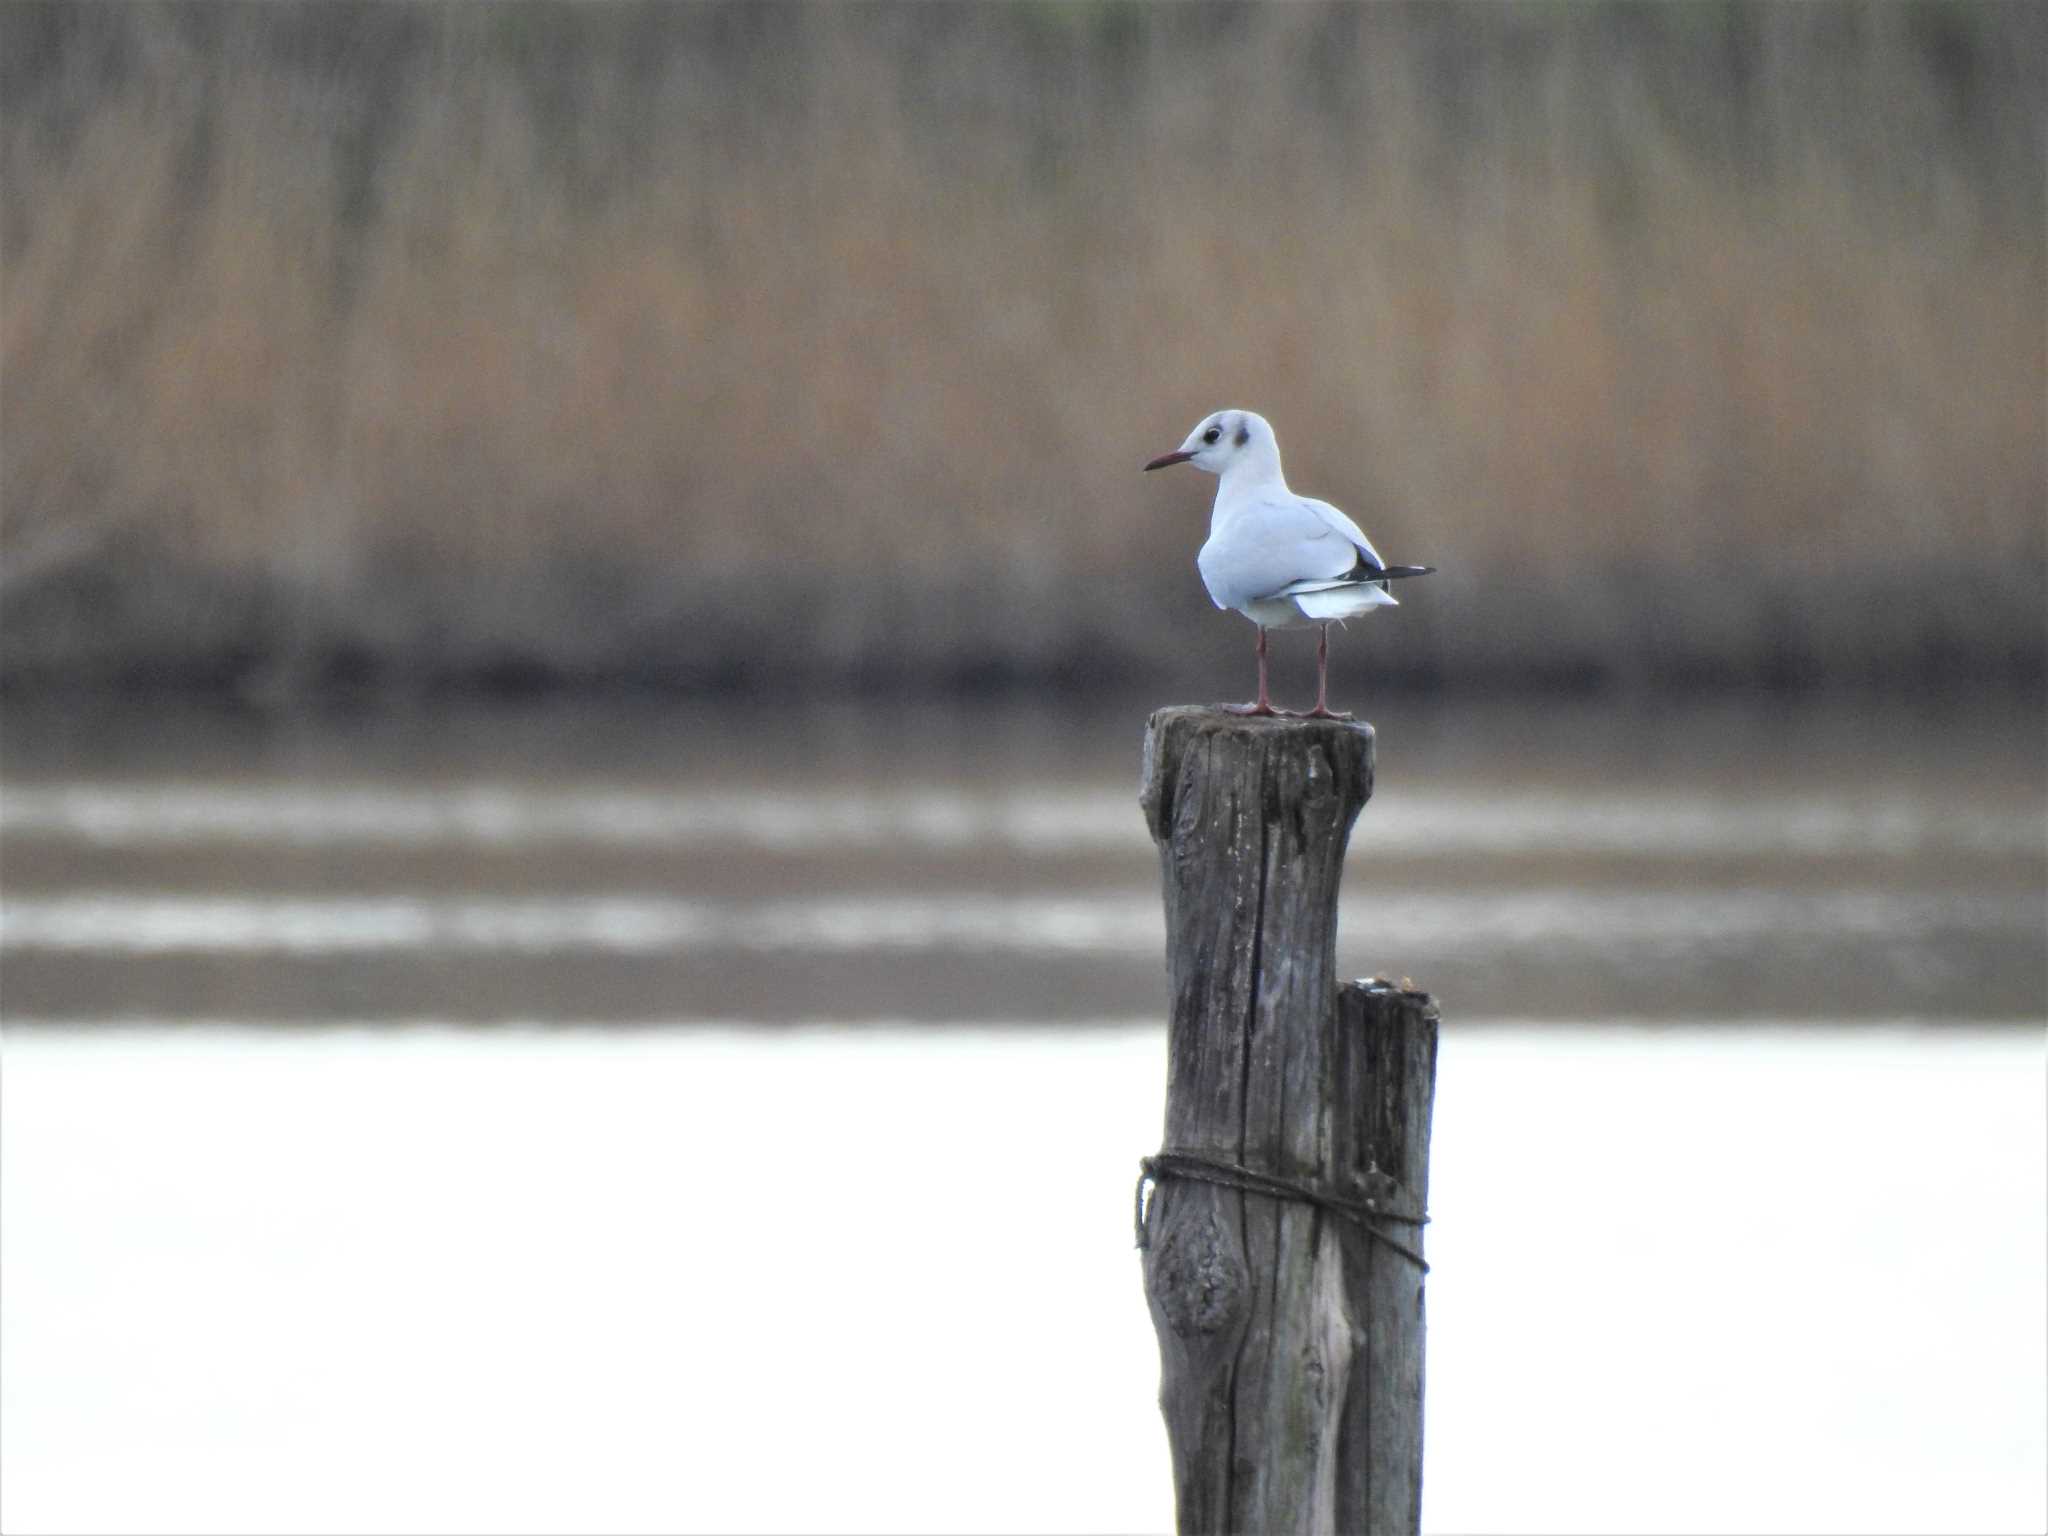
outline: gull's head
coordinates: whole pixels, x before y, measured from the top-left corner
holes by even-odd
[[[1177,451],[1157,457],[1144,466],[1147,471],[1185,462],[1219,477],[1234,468],[1257,466],[1263,470],[1278,470],[1277,443],[1270,425],[1262,416],[1246,410],[1228,409],[1212,413],[1196,425]]]

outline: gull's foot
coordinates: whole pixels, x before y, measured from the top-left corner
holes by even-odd
[[[1319,706],[1300,715],[1302,719],[1325,719],[1339,721],[1352,721],[1356,717],[1350,712],[1333,711],[1324,706]]]
[[[1250,717],[1299,720],[1313,717],[1309,712],[1293,710],[1276,706],[1267,701],[1245,704],[1225,704],[1218,706],[1223,712]]]

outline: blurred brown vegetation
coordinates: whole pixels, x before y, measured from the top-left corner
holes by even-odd
[[[1192,569],[1213,481],[1136,473],[1211,407],[1250,405],[1275,419],[1294,485],[1353,509],[1387,554],[1444,568],[1351,641],[1374,677],[1440,684],[1765,682],[2042,677],[2044,575],[2044,8],[2020,3],[1487,6],[506,4],[9,4],[0,13],[0,656],[11,686],[110,679],[269,688],[623,679],[702,687],[1206,678],[1222,694],[1246,682],[1248,631],[1209,609]]]

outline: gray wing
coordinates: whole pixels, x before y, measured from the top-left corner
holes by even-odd
[[[1328,533],[1344,539],[1362,555],[1365,564],[1374,569],[1384,569],[1385,563],[1364,533],[1352,519],[1336,507],[1326,502],[1310,498],[1301,498],[1301,503],[1321,522]]]
[[[1218,525],[1197,560],[1209,592],[1220,607],[1232,607],[1276,595],[1294,583],[1344,577],[1358,565],[1361,551],[1347,538],[1337,536],[1336,530],[1303,499],[1286,495],[1239,506],[1228,519]]]

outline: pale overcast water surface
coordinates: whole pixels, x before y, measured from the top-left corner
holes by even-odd
[[[1131,1177],[1159,1134],[1165,1056],[1157,867],[1134,802],[1143,707],[746,711],[654,707],[374,713],[287,725],[239,715],[8,708],[0,799],[0,1293],[0,1525],[47,1531],[1167,1530],[1172,1518],[1151,1331],[1130,1239]],[[1446,1011],[1433,1160],[1426,1525],[1438,1531],[2030,1531],[2048,1521],[2048,1058],[2041,721],[2032,705],[1433,708],[1400,700],[1378,710],[1380,788],[1353,835],[1339,963],[1432,988]]]

